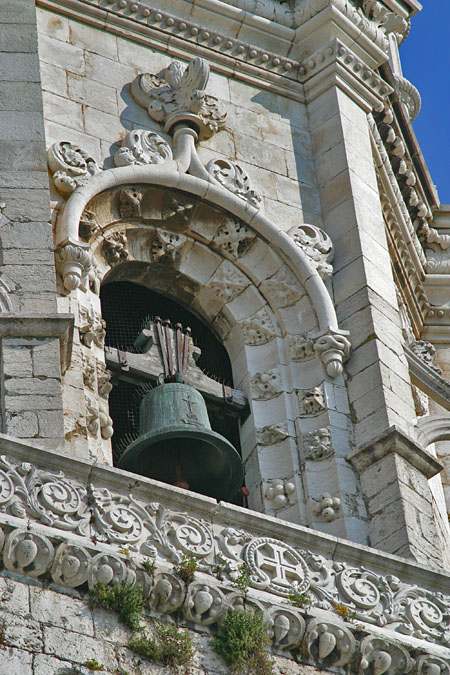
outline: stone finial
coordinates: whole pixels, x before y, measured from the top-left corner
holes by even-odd
[[[186,66],[177,61],[172,62],[169,67],[164,70],[162,78],[150,73],[141,74],[133,81],[131,89],[134,98],[139,105],[146,108],[149,115],[152,119],[163,124],[166,132],[171,133],[177,123],[194,126],[198,132],[199,140],[207,139],[224,127],[227,115],[224,105],[215,97],[205,93],[210,71],[208,63],[203,58],[196,58]]]

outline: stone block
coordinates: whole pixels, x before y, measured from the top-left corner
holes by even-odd
[[[18,438],[33,438],[37,436],[38,432],[38,422],[36,413],[32,411],[26,412],[12,412],[8,409],[5,414],[5,421],[7,433]]]
[[[42,61],[58,66],[68,71],[81,75],[85,73],[86,67],[83,49],[74,45],[69,44],[43,34],[39,34],[39,56]]]
[[[114,653],[113,647],[107,643],[101,642],[91,637],[57,627],[49,626],[44,626],[43,630],[44,638],[44,653],[53,655],[65,660],[69,660],[79,664],[83,664],[88,660],[96,659],[99,663],[112,670],[117,669],[117,663]]]
[[[250,164],[255,164],[255,165],[280,174],[287,175],[287,170],[284,150],[278,146],[263,142],[256,139],[250,138],[245,135],[240,133],[235,133],[236,156],[238,160],[243,160]]]
[[[87,105],[104,112],[117,116],[118,112],[117,101],[117,90],[110,86],[86,78],[72,73],[68,73],[67,77],[68,97],[73,101]]]
[[[69,36],[70,43],[91,52],[102,55],[116,61],[118,57],[117,44],[117,39],[115,35],[107,31],[99,29],[77,21],[69,20]]]
[[[31,189],[48,189],[48,171],[38,171],[27,172],[17,171],[0,171],[0,188],[22,188],[26,185]],[[9,226],[5,223],[2,228],[2,233]],[[50,230],[49,224],[45,224],[48,230]],[[42,245],[42,240],[40,240],[40,245]],[[22,241],[20,243],[22,249]],[[13,226],[16,227],[18,223]],[[16,239],[16,245],[18,242]]]
[[[0,4],[0,24],[31,24],[35,23],[36,18],[34,5],[27,0],[3,0]],[[7,26],[5,30],[9,30]]]
[[[60,390],[60,384],[58,380],[51,378],[39,379],[41,378],[11,378],[6,380],[5,385],[5,395],[18,395],[31,396],[42,395],[55,396],[59,394]]]
[[[60,396],[40,395],[5,395],[5,407],[9,413],[27,411],[58,410],[62,410],[62,402]]]
[[[2,56],[0,64],[0,81],[25,82],[30,82],[39,83],[40,79],[39,72],[39,63],[37,53],[16,53],[2,52]]]
[[[119,37],[117,40],[118,60],[120,64],[136,69],[140,72],[146,72],[158,74],[170,64],[172,60],[168,54],[152,50],[147,46],[141,45]]]
[[[69,21],[66,16],[58,15],[53,12],[37,6],[36,16],[38,31],[47,35],[50,37],[60,40],[64,42],[69,42]]]
[[[7,29],[2,29],[2,34],[1,49],[2,53],[6,52],[25,53],[33,53],[37,52],[37,35],[35,25],[31,24],[19,23],[11,23],[7,25]]]
[[[61,140],[70,140],[70,142],[78,144],[82,149],[91,154],[94,159],[101,165],[101,161],[104,155],[101,151],[100,146],[100,141],[95,137],[68,127],[70,120],[63,120],[61,124],[46,120],[45,128],[47,144],[50,145]]]
[[[14,111],[0,111],[0,140],[38,140],[44,138],[44,133],[43,116],[41,112],[25,112],[16,110]]]
[[[39,623],[27,617],[25,622],[22,616],[13,615],[5,611],[0,611],[0,626],[4,626],[4,631],[2,634],[2,645],[27,650],[27,652],[41,652],[43,645],[41,628]],[[0,664],[3,658],[0,655]],[[0,674],[1,672],[1,664],[0,666]],[[23,672],[18,670],[17,672]]]
[[[27,651],[20,649],[15,649],[10,647],[2,646],[0,649],[0,675],[12,675],[13,673],[23,675],[33,675],[32,664],[33,654]]]
[[[46,410],[37,412],[38,421],[39,437],[42,438],[62,438],[64,434],[64,418],[61,410],[51,411],[53,410]]]
[[[3,573],[3,574],[0,578],[0,599],[2,608],[7,610],[10,613],[24,616],[29,614],[29,585],[26,583],[22,583],[9,577]]]
[[[62,125],[67,124],[72,128],[78,131],[84,131],[84,126],[83,113],[81,104],[62,97],[49,92],[43,91],[44,118]]]
[[[41,87],[38,82],[0,82],[0,111],[11,111],[38,112],[42,111]]]
[[[3,374],[6,378],[17,377],[32,377],[32,360],[30,348],[25,347],[13,346],[8,345],[9,341],[4,339],[2,352]]]
[[[46,164],[45,149],[41,141],[0,141],[0,171],[10,170],[31,171],[39,171],[46,170]]]
[[[41,61],[41,75],[42,89],[63,97],[67,97],[68,93],[67,88],[67,75],[65,70],[54,65]]]
[[[36,621],[65,629],[88,636],[94,636],[94,626],[91,613],[85,600],[76,598],[50,590],[37,587],[30,587],[30,601],[31,615]]]
[[[86,52],[86,76],[90,79],[103,83],[107,83],[111,81],[111,73],[114,73],[114,86],[120,91],[125,86],[133,81],[138,72],[135,68],[129,66],[93,53]]]
[[[49,338],[41,341],[42,343],[33,347],[32,353],[33,373],[35,377],[40,376],[59,378],[61,376],[60,367],[60,348],[59,339],[55,338]]]
[[[101,111],[87,105],[84,111],[85,129],[86,133],[101,139],[114,143],[123,139],[127,131],[131,128],[131,124],[124,120],[122,125],[120,120],[115,116]]]

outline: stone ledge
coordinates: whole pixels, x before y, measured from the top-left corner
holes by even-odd
[[[347,458],[359,473],[372,464],[385,457],[390,454],[397,454],[407,461],[428,479],[438,474],[443,468],[439,461],[419,445],[418,442],[409,437],[401,430],[397,426],[392,426],[385,432],[373,440],[363,445],[347,457]]]
[[[19,313],[5,312],[0,314],[0,338],[37,338],[58,337],[60,341],[61,367],[63,374],[70,365],[72,347],[74,318],[72,314],[31,315],[26,315]]]

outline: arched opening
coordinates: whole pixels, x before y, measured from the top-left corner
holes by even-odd
[[[106,323],[105,346],[136,354],[139,350],[134,344],[145,322],[158,316],[171,321],[173,325],[180,323],[185,327],[191,327],[193,340],[202,352],[196,363],[205,374],[219,381],[229,387],[233,387],[231,364],[226,350],[208,326],[196,316],[176,301],[142,285],[126,281],[113,281],[102,286],[100,295],[102,308],[102,316]],[[139,423],[139,409],[140,403],[147,390],[143,380],[130,381],[119,377],[114,379],[114,387],[110,394],[109,403],[110,414],[113,420],[114,434],[112,438],[113,458],[116,465],[131,439],[137,435]],[[212,429],[226,438],[240,453],[239,421],[235,413],[214,401],[206,400],[208,413]]]

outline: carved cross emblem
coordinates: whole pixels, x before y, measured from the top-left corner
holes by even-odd
[[[254,585],[269,589],[280,595],[287,596],[295,589],[299,592],[305,591],[309,586],[309,574],[305,561],[295,549],[275,539],[262,538],[254,541],[249,545],[245,555],[248,564],[253,574]]]

